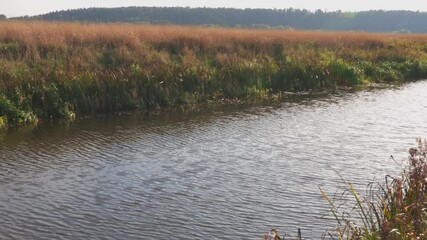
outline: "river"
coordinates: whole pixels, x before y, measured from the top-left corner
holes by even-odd
[[[173,113],[156,116],[114,116],[84,120],[69,124],[45,124],[31,131],[23,129],[12,130],[0,141],[0,239],[220,239],[260,239],[264,233],[274,227],[290,235],[295,235],[300,227],[304,238],[318,240],[324,231],[335,224],[328,211],[328,205],[319,192],[319,185],[332,195],[342,185],[338,173],[364,190],[369,181],[381,181],[386,174],[398,174],[400,167],[389,158],[393,154],[397,161],[405,161],[408,148],[414,146],[416,137],[427,137],[427,80],[401,86],[283,101],[279,104],[263,106],[230,107],[185,113]]]

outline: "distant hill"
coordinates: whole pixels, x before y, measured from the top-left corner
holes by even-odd
[[[46,14],[30,17],[23,17],[19,19],[58,21],[110,22],[152,23],[150,24],[157,24],[202,25],[231,27],[260,28],[289,28],[311,30],[358,31],[377,32],[427,33],[427,12],[400,11],[381,11],[381,10],[357,12],[343,12],[339,11],[331,12],[324,12],[320,10],[313,12],[307,10],[293,9],[242,9],[220,8],[200,8],[166,7],[124,7],[122,8],[91,8],[51,12]]]

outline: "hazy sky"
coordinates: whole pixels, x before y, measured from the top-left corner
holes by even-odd
[[[238,0],[217,0],[208,2],[193,0],[142,0],[77,0],[0,0],[0,14],[4,14],[9,17],[27,15],[35,15],[57,10],[62,10],[79,8],[98,7],[142,6],[166,6],[215,7],[252,8],[303,8],[311,10],[321,9],[331,11],[335,10],[352,11],[368,10],[373,9],[396,10],[412,10],[427,11],[427,2],[420,0]]]

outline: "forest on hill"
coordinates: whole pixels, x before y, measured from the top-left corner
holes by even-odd
[[[163,24],[192,25],[232,27],[253,28],[279,28],[311,30],[352,31],[381,32],[418,33],[427,33],[427,12],[401,11],[389,11],[377,10],[357,12],[344,12],[340,11],[326,12],[321,10],[311,11],[291,8],[287,9],[243,9],[221,8],[200,8],[178,7],[122,7],[120,8],[93,8],[58,11],[36,16],[25,16],[17,19],[58,21],[101,22],[121,22]]]

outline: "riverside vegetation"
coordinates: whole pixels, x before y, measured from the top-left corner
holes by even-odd
[[[394,177],[387,175],[383,183],[370,184],[367,195],[360,194],[351,183],[347,181],[342,177],[343,181],[347,187],[347,192],[349,196],[344,195],[331,198],[319,187],[322,194],[329,203],[331,207],[331,213],[335,218],[337,222],[337,227],[324,234],[323,239],[342,239],[352,240],[356,239],[383,240],[398,240],[427,239],[427,140],[417,139],[418,146],[409,150],[408,164],[402,168],[402,176]],[[280,236],[277,230],[273,229],[269,233],[264,235],[263,239],[268,240],[277,240],[286,239]],[[347,202],[353,198],[354,206],[349,209],[346,209]],[[302,239],[300,233],[297,239]]]
[[[293,92],[316,90],[331,90],[374,83],[394,83],[427,78],[427,35],[378,34],[351,32],[343,33],[314,31],[256,30],[122,24],[92,24],[2,21],[0,25],[0,126],[34,123],[41,119],[72,119],[77,116],[136,110],[151,111],[163,108],[210,103],[228,100],[243,100],[251,98],[268,98],[288,91]]]
[[[338,227],[327,234],[334,239],[375,239],[394,240],[427,239],[427,140],[417,139],[418,146],[409,150],[409,155],[407,167],[402,167],[402,173],[400,177],[386,176],[384,183],[371,184],[367,196],[358,193],[355,188],[350,182],[343,180],[347,186],[349,193],[355,202],[355,206],[350,212],[346,211],[340,211],[338,204],[333,202],[321,188],[320,190],[325,198],[331,205],[331,210],[338,223]]]

